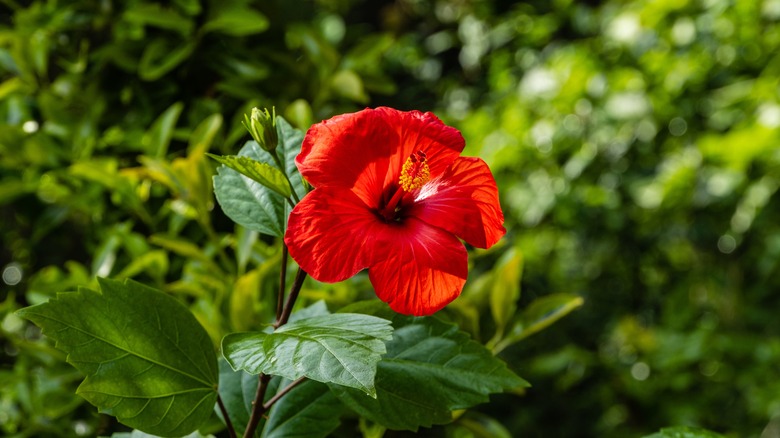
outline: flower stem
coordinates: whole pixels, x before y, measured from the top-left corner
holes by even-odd
[[[260,419],[266,411],[263,402],[269,381],[270,383],[271,375],[260,374],[259,379],[258,386],[255,398],[253,402],[253,406],[249,421],[243,436],[245,438],[253,437],[259,423]]]
[[[230,438],[236,438],[236,433],[233,425],[231,421],[226,408],[220,395],[218,395],[217,399],[217,403],[219,408],[227,427]]]
[[[278,291],[278,295],[276,313],[276,321],[279,321],[281,317],[283,309],[284,298],[284,294],[286,286],[286,279],[288,256],[288,250],[286,245],[282,242],[282,252],[281,267],[280,282]]]
[[[281,317],[274,326],[277,328],[287,323],[292,311],[292,309],[298,296],[306,276],[306,272],[299,268],[296,274],[296,276],[286,303]]]
[[[294,387],[302,382],[304,378],[298,379],[280,391],[266,403],[263,403],[268,385],[272,376],[260,373],[259,378],[258,387],[256,393],[250,418],[243,436],[245,438],[249,438],[253,436],[258,426],[260,419],[274,403],[288,392]],[[280,315],[274,325],[275,329],[285,324],[289,318],[306,276],[306,272],[299,268],[285,305]],[[286,271],[286,255],[287,253],[285,245],[283,260],[283,272]],[[281,303],[283,293],[279,293],[279,303]],[[282,283],[281,292],[284,290],[284,283]]]

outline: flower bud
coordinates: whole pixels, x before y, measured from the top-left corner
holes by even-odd
[[[270,114],[267,109],[261,110],[257,108],[252,108],[251,117],[245,114],[243,124],[260,147],[269,152],[273,152],[276,148],[278,144],[278,137],[276,127],[276,122],[275,107]]]

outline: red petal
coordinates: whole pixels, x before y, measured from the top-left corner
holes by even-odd
[[[383,189],[398,182],[401,167],[412,152],[420,150],[426,153],[432,178],[441,173],[458,157],[464,146],[464,139],[456,129],[446,126],[432,113],[422,113],[418,111],[404,112],[390,108],[380,107],[334,117],[312,126],[305,136],[300,154],[296,158],[296,163],[303,176],[316,188],[330,185],[351,188],[370,207],[377,208]]]
[[[426,154],[431,176],[433,178],[442,173],[460,154],[465,146],[465,140],[457,129],[446,125],[431,112],[423,113],[417,111],[403,112],[387,107],[379,107],[374,111],[383,113],[389,124],[394,127],[401,141],[386,173],[387,177],[384,186],[398,182],[402,166],[410,155],[416,151],[421,151]]]
[[[420,316],[434,313],[459,296],[467,277],[467,253],[463,244],[454,235],[410,217],[402,224],[385,228],[382,239],[393,245],[385,258],[369,268],[369,277],[379,298],[388,303],[393,310],[403,314]]]
[[[495,181],[487,165],[483,160],[473,157],[458,157],[442,175],[422,187],[409,214],[431,225],[441,228],[454,234],[474,246],[481,248],[487,248],[493,245],[505,234],[504,219],[499,202],[498,193]]]
[[[371,258],[378,252],[374,250],[376,238],[387,225],[381,222],[351,190],[338,187],[320,187],[306,195],[290,213],[285,239],[291,257],[298,263],[301,268],[318,281],[335,282],[345,280],[371,264]]]

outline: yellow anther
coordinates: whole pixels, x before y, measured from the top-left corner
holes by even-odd
[[[402,189],[407,192],[418,189],[430,180],[430,170],[427,162],[427,158],[425,153],[421,151],[417,151],[411,154],[402,167],[401,174],[399,178],[399,183]]]

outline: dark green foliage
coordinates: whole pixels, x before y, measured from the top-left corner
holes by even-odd
[[[780,15],[775,1],[639,1],[555,2],[365,0],[273,1],[39,1],[4,1],[0,11],[0,267],[5,282],[0,283],[0,434],[39,436],[109,435],[117,426],[73,393],[83,377],[64,362],[65,356],[12,312],[84,285],[96,290],[95,275],[135,279],[169,293],[189,306],[216,346],[226,332],[256,330],[273,319],[280,252],[277,240],[232,224],[216,204],[211,183],[217,164],[204,154],[235,155],[248,138],[240,123],[251,106],[274,106],[298,130],[334,114],[382,104],[433,111],[465,134],[468,155],[482,156],[496,173],[509,232],[503,246],[473,254],[468,288],[443,314],[495,351],[534,386],[521,395],[505,395],[458,420],[448,431],[467,434],[501,424],[514,436],[643,436],[674,424],[698,425],[735,437],[776,432],[780,384],[774,378],[780,357],[779,278],[780,103],[776,95],[780,50]],[[371,294],[364,276],[336,285],[306,284],[303,300],[325,299],[333,309]],[[528,328],[574,309],[583,298],[585,303],[560,323],[532,336]],[[517,272],[501,267],[520,262],[523,276]]]
[[[67,361],[87,376],[76,392],[103,411],[127,425],[160,436],[180,436],[196,431],[208,417],[216,401],[218,377],[216,356],[207,334],[186,307],[172,297],[132,281],[121,282],[101,279],[101,293],[82,288],[79,292],[62,293],[46,303],[22,309],[17,314],[33,321],[68,354]]]

